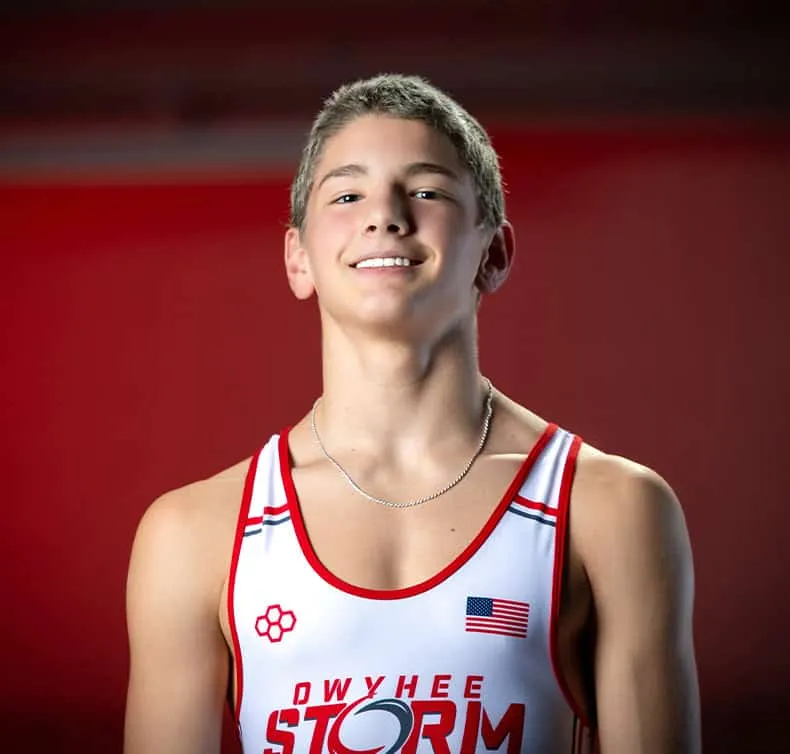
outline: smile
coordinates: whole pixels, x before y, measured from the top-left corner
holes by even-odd
[[[408,267],[420,264],[418,260],[413,260],[403,257],[381,257],[363,260],[353,265],[356,269],[393,267]]]

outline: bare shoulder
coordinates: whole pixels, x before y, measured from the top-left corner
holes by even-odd
[[[656,471],[631,459],[605,453],[584,443],[579,454],[571,495],[571,541],[589,577],[600,608],[600,599],[619,587],[669,587],[681,603],[690,603],[693,580],[690,544],[684,514],[677,496],[668,482]]]
[[[232,548],[234,530],[242,497],[245,478],[250,461],[246,459],[212,476],[166,492],[150,504],[142,516],[137,529],[133,551],[133,561],[150,557],[167,562],[172,566],[189,563],[191,567],[197,566],[199,570],[194,575],[203,574],[211,583],[203,582],[210,588],[220,587],[224,572],[223,563]]]
[[[679,500],[668,482],[656,471],[631,459],[605,453],[587,444],[583,444],[578,457],[572,493],[575,508],[583,517],[585,524],[589,524],[596,536],[606,536],[606,530],[610,530],[613,536],[629,533],[633,535],[646,534],[656,525],[676,527],[682,523],[685,531],[684,517]]]
[[[188,537],[198,535],[218,519],[226,517],[229,511],[240,504],[246,473],[249,466],[248,458],[212,476],[166,492],[151,503],[142,516],[140,527],[147,529],[174,528]]]
[[[614,537],[626,532],[634,533],[660,520],[669,523],[684,523],[680,503],[668,482],[653,469],[624,457],[606,453],[587,443],[582,443],[576,463],[572,493],[574,516],[590,538],[596,538],[606,530]],[[492,444],[498,448],[528,450],[549,426],[550,422],[504,395],[498,394],[498,408],[499,430]]]

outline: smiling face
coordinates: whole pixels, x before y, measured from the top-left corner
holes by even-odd
[[[322,314],[342,324],[393,331],[437,330],[439,335],[476,311],[477,290],[492,290],[484,262],[503,268],[490,241],[501,241],[501,234],[478,223],[479,212],[473,182],[448,138],[422,122],[368,114],[351,121],[328,141],[316,166],[303,230],[289,229],[286,235],[286,267],[293,292],[302,299],[317,291]]]

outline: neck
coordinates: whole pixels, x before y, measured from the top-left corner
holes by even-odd
[[[353,338],[340,329],[325,328],[323,345],[324,367],[324,392],[316,413],[317,424],[323,441],[337,452],[358,452],[374,454],[380,458],[417,458],[442,448],[473,447],[480,436],[487,385],[479,373],[475,326],[459,328],[432,343],[424,342],[418,345],[391,340]]]

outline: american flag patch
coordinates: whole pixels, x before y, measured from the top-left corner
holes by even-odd
[[[466,632],[489,633],[523,638],[527,636],[529,609],[529,604],[524,602],[486,597],[467,596],[465,627]]]

